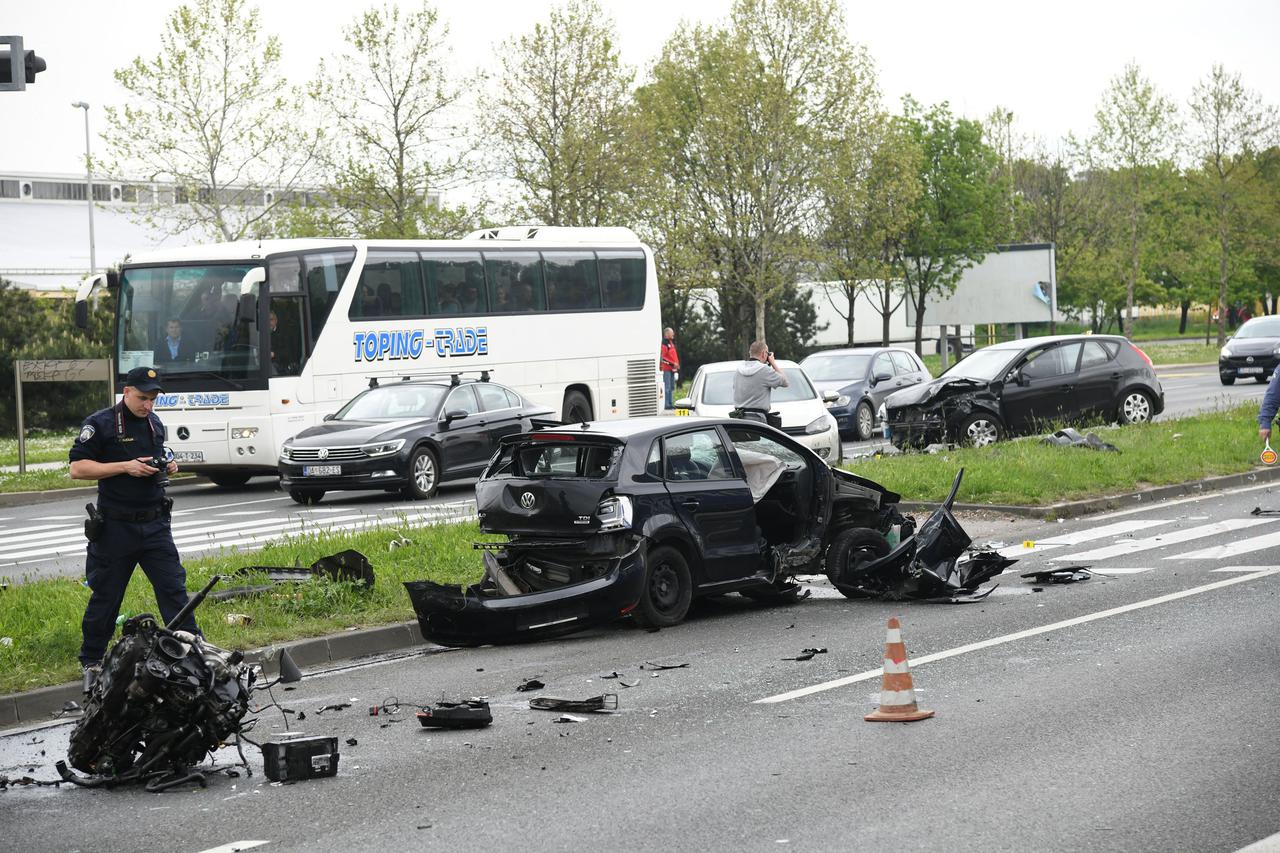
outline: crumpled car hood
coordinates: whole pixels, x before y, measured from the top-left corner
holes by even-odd
[[[886,401],[886,408],[898,408],[929,403],[935,400],[988,387],[989,383],[964,377],[941,377],[931,381],[900,390],[889,396]]]

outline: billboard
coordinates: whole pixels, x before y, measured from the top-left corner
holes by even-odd
[[[924,326],[1039,322],[1057,319],[1055,250],[1052,243],[1002,245],[963,272],[951,295],[935,292],[926,297]],[[915,323],[915,306],[907,301],[907,323]]]

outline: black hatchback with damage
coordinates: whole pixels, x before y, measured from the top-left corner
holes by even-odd
[[[486,570],[483,581],[464,589],[419,580],[406,585],[425,638],[448,646],[514,642],[566,634],[628,615],[644,627],[670,627],[683,620],[694,597],[733,592],[768,601],[793,600],[801,590],[795,575],[826,573],[847,596],[958,591],[975,586],[992,573],[955,568],[970,541],[944,506],[921,527],[933,530],[926,543],[898,508],[900,495],[828,464],[780,431],[751,421],[703,418],[644,418],[559,427],[506,437],[476,486],[480,529],[508,537],[504,543],[478,543]],[[891,550],[886,534],[898,527],[903,544]]]

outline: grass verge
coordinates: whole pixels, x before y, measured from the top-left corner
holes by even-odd
[[[1207,477],[1248,471],[1257,466],[1261,446],[1257,432],[1257,405],[1243,405],[1227,410],[1149,424],[1095,430],[1104,440],[1117,446],[1119,453],[1045,445],[1035,437],[1000,443],[984,449],[964,448],[939,454],[910,454],[860,460],[846,467],[903,495],[905,500],[940,501],[945,497],[957,470],[963,466],[966,472],[958,499],[959,503],[1040,505],[1130,491],[1143,487],[1197,481]]]
[[[482,537],[475,522],[400,528],[414,544],[390,552],[387,545],[400,534],[392,528],[291,539],[271,544],[257,553],[229,551],[186,561],[189,590],[198,590],[215,574],[227,574],[245,565],[309,565],[319,557],[352,547],[368,556],[377,576],[373,589],[366,591],[350,584],[321,581],[275,587],[274,592],[222,602],[206,601],[195,613],[202,630],[211,641],[223,647],[247,649],[290,640],[411,619],[414,615],[402,581],[428,579],[443,583],[473,583],[481,577],[481,561],[470,545]],[[90,593],[79,578],[30,581],[0,589],[0,634],[13,642],[0,644],[0,694],[67,682],[79,678],[78,652],[81,639],[80,622]],[[153,592],[141,570],[134,572],[121,613],[157,612]],[[228,613],[248,614],[253,621],[247,626],[229,625],[225,618]],[[267,582],[260,576],[224,581],[218,588]]]
[[[6,494],[18,492],[58,490],[91,487],[96,485],[94,481],[72,480],[69,476],[67,466],[56,469],[28,471],[22,474],[14,472],[0,472],[0,493]],[[170,478],[174,482],[196,475],[181,472]]]
[[[71,446],[78,433],[77,429],[67,431],[45,432],[29,435],[26,442],[26,463],[66,461]],[[0,439],[0,466],[18,465],[18,443],[16,438]]]

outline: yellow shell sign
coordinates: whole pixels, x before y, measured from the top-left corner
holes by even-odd
[[[1268,446],[1261,453],[1260,458],[1263,463],[1267,465],[1274,465],[1280,457],[1276,452]]]

